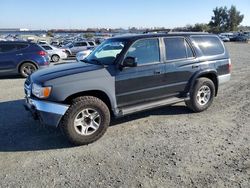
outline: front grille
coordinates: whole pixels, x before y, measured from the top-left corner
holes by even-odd
[[[28,77],[25,81],[25,85],[29,86],[31,84],[30,79],[30,77]]]
[[[24,85],[24,89],[25,95],[26,97],[30,97],[31,93],[31,82],[29,77],[28,77],[25,82]]]

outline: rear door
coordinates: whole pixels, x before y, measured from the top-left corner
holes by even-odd
[[[197,58],[196,60],[194,51],[191,46],[189,41],[184,37],[178,36],[174,37],[167,37],[163,38],[163,42],[164,46],[166,67],[166,78],[167,76],[166,83],[167,86],[166,91],[167,93],[172,96],[177,96],[179,97],[184,92],[186,87],[194,72],[199,71],[200,67],[197,64]]]
[[[16,66],[16,60],[20,54],[17,54],[16,51],[17,47],[14,43],[10,44],[6,43],[2,43],[1,45],[0,43],[0,73],[3,72],[10,72],[14,70],[15,70]]]
[[[81,43],[77,42],[75,43],[74,43],[72,48],[70,48],[72,54],[76,54],[79,50],[80,44]]]
[[[87,50],[88,46],[88,43],[86,42],[80,42],[80,45],[78,50],[81,51]]]
[[[141,39],[135,42],[130,47],[125,57],[133,57],[137,59],[137,67],[126,67],[119,71],[118,69],[115,78],[116,98],[118,107],[122,107],[157,99],[162,97],[164,95],[162,86],[164,85],[165,79],[165,64],[162,60],[161,56],[159,38],[151,38],[149,39]]]

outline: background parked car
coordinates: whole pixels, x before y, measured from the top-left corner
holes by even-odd
[[[78,62],[85,59],[93,50],[83,50],[85,51],[81,51],[76,54],[76,59]]]
[[[75,56],[78,52],[90,49],[93,49],[96,45],[94,41],[80,41],[82,42],[77,42],[69,43],[66,45],[62,47],[66,52],[68,56]]]
[[[53,62],[57,62],[61,59],[65,59],[67,58],[67,54],[64,49],[62,49],[55,47],[51,45],[41,45],[48,53],[50,57],[50,60]]]
[[[47,53],[42,47],[37,44],[28,42],[6,41],[1,41],[0,44],[0,75],[20,74],[21,76],[26,77],[31,74],[38,69],[42,67],[45,67],[49,65],[49,57]]]
[[[37,42],[37,44],[42,45],[48,44],[49,43],[45,40],[41,40]]]
[[[222,35],[219,35],[220,39],[224,42],[229,42],[231,40],[227,37]]]
[[[234,33],[230,32],[226,33],[220,33],[219,36],[223,36],[229,38],[230,42],[231,40],[235,35]]]
[[[247,39],[247,36],[243,35],[237,35],[230,40],[231,41],[237,41],[242,42],[247,41],[248,37]]]
[[[56,47],[58,47],[62,44],[58,41],[53,41],[49,44]]]

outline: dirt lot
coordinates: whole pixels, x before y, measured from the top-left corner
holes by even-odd
[[[250,44],[229,43],[227,46],[231,55],[233,66],[232,80],[226,85],[221,86],[219,93],[211,108],[204,112],[196,114],[191,112],[182,104],[150,111],[127,117],[116,121],[99,141],[87,146],[75,147],[70,146],[59,131],[39,126],[22,107],[23,99],[23,79],[13,78],[1,78],[0,83],[1,92],[0,97],[0,187],[114,187],[250,187],[250,66],[249,62],[250,56]]]

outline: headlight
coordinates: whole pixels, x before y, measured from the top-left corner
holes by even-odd
[[[32,84],[32,94],[39,98],[45,98],[49,97],[49,96],[51,92],[51,87],[43,87],[39,85],[35,84]]]

